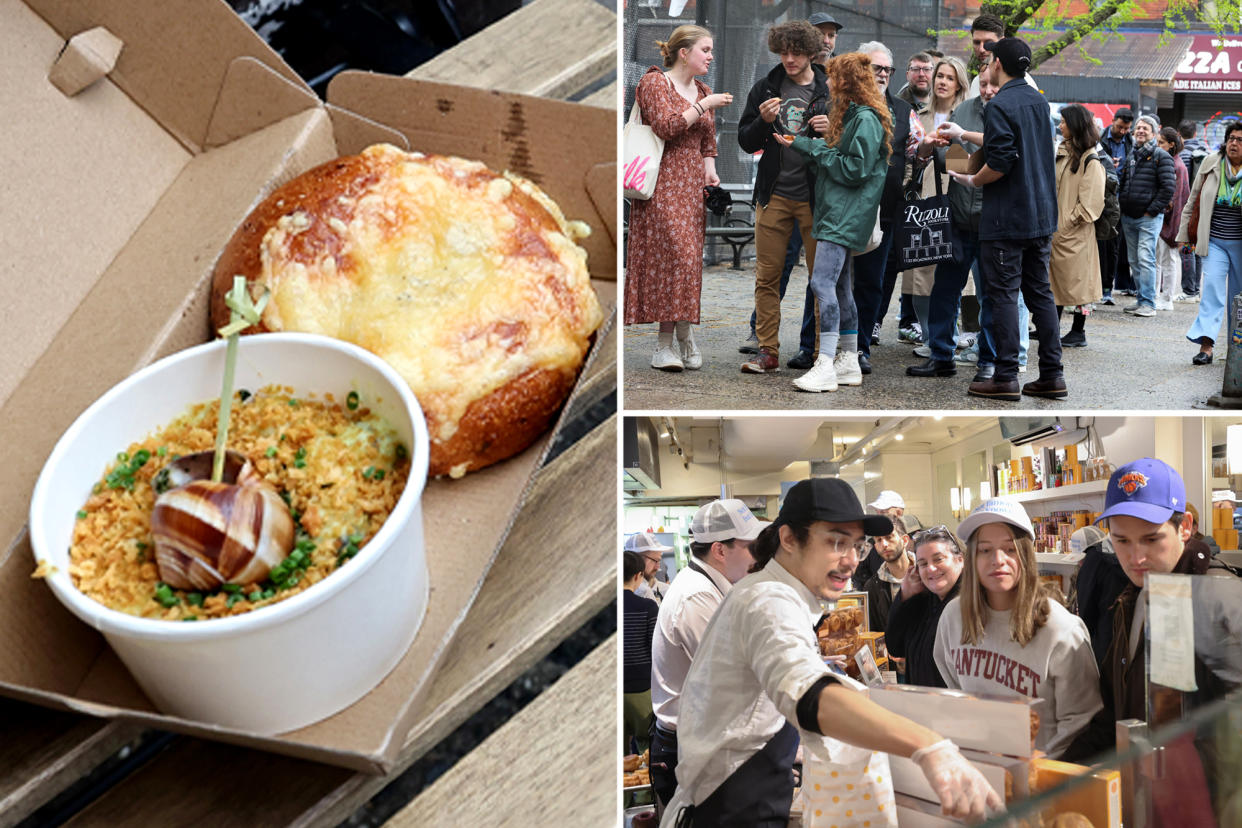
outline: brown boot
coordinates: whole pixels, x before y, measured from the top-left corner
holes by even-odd
[[[1017,380],[1003,381],[998,381],[994,379],[989,379],[982,381],[972,382],[968,388],[968,392],[970,395],[1015,402],[1020,400],[1020,394]]]
[[[1022,393],[1031,396],[1055,399],[1064,399],[1067,395],[1067,389],[1063,376],[1057,376],[1048,379],[1042,378],[1026,383],[1022,388]]]
[[[780,371],[779,353],[776,349],[761,347],[756,355],[741,365],[741,372],[759,374],[776,372]]]

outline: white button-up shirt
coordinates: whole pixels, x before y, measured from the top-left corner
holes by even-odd
[[[671,826],[683,806],[704,801],[751,756],[759,751],[788,721],[797,726],[797,702],[817,680],[831,674],[821,657],[813,628],[825,610],[825,603],[773,559],[760,572],[752,574],[735,584],[706,629],[686,678],[680,702],[678,736],[677,793],[665,813],[662,825]],[[802,732],[803,748],[836,763],[853,760],[871,753],[816,734]],[[863,686],[844,677],[837,677],[841,683],[859,690]]]
[[[673,580],[662,602],[652,647],[652,673],[651,690],[653,711],[660,725],[667,730],[676,730],[680,697],[689,668],[708,624],[732,586],[722,573],[703,561],[696,559],[695,564],[702,572],[687,568],[681,570]]]

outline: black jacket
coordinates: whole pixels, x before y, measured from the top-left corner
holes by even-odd
[[[891,224],[904,200],[902,196],[903,184],[907,162],[906,147],[910,132],[910,118],[912,110],[909,104],[900,98],[892,96],[891,87],[884,92],[892,121],[892,131],[891,154],[889,158],[889,167],[880,203],[880,215],[882,225]]]
[[[923,686],[943,688],[947,686],[940,674],[934,660],[934,646],[939,619],[946,604],[958,595],[961,577],[942,601],[931,591],[925,590],[908,601],[903,601],[901,592],[894,598],[885,634],[886,647],[890,654],[906,660],[906,679],[908,683]]]
[[[1172,157],[1153,140],[1141,147],[1136,147],[1122,168],[1120,178],[1119,200],[1122,214],[1133,219],[1145,215],[1160,216],[1170,204],[1176,188],[1176,171]]]
[[[777,64],[767,75],[752,86],[738,125],[738,145],[746,153],[763,152],[759,162],[753,196],[753,203],[759,206],[767,206],[780,170],[781,145],[774,137],[774,125],[765,122],[759,113],[759,105],[770,98],[780,97],[780,87],[787,74],[782,64]],[[806,122],[800,134],[810,136],[817,135],[810,127],[810,118],[816,115],[826,115],[829,108],[829,96],[824,69],[817,64],[811,64],[814,74],[814,88]],[[815,178],[813,165],[806,165],[808,191],[813,200]]]
[[[979,232],[980,241],[1027,240],[1050,236],[1057,231],[1058,219],[1054,147],[1048,131],[1050,114],[1046,100],[1021,77],[1005,83],[984,109],[984,156],[987,167],[1004,174],[999,180],[983,186],[983,210]]]
[[[890,582],[881,578],[878,571],[866,581],[863,588],[868,594],[868,608],[870,631],[875,632],[884,632],[887,627],[891,608],[895,599]]]

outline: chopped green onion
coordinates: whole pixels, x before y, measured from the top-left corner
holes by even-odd
[[[300,447],[295,454],[294,464],[295,468],[305,468],[306,464],[306,454],[305,447]]]
[[[297,407],[300,403],[297,398],[290,398],[288,401],[288,405],[292,407]]]
[[[76,514],[77,519],[81,520],[86,518],[89,514],[84,510],[78,510]]]
[[[249,601],[256,602],[262,599],[262,591],[257,589],[247,596]]]
[[[221,588],[226,592],[233,594],[239,594],[242,590],[242,585],[230,583],[224,583]]]
[[[277,453],[277,448],[274,446],[269,446],[265,452],[265,456],[269,458],[274,457]]]
[[[102,491],[103,487],[103,483],[96,483],[92,488],[92,494],[98,494]]]
[[[385,475],[385,470],[381,469],[376,469],[373,476],[374,480],[383,480]]]
[[[408,452],[404,444],[398,443],[395,448],[395,455],[397,459],[404,459],[408,457]]]
[[[127,462],[130,458],[127,452],[122,451],[117,453],[117,460],[120,462]]]
[[[202,594],[198,592],[191,592],[186,594],[185,598],[187,603],[193,606],[202,606],[204,598]]]
[[[359,396],[356,391],[352,391],[347,395],[346,402],[347,408],[352,411],[357,409],[359,404]]]
[[[363,472],[364,479],[372,479],[373,476],[376,470],[373,466],[368,466]]]
[[[187,622],[195,621],[198,619],[197,615],[190,615],[183,618],[182,621]]]
[[[171,589],[166,583],[160,582],[157,586],[154,597],[156,601],[166,608],[170,608],[180,603],[180,600],[172,593]]]
[[[160,446],[157,450],[157,455],[160,457],[165,457],[167,454],[167,446]]]
[[[136,547],[140,552],[144,550],[149,546],[146,542],[139,540],[135,541]]]
[[[244,403],[253,396],[249,390],[245,389],[239,389],[237,393],[238,393],[240,401]]]
[[[152,486],[157,494],[161,494],[171,488],[170,473],[169,467],[165,466],[155,476],[152,481]]]
[[[141,449],[133,455],[133,462],[135,469],[146,463],[150,459],[151,455],[150,451],[145,449]]]
[[[226,600],[226,607],[231,608],[239,601],[243,600],[243,596],[239,593],[231,593]]]
[[[291,506],[291,497],[290,493],[286,489],[279,492],[281,497],[287,505]]]
[[[272,588],[267,588],[262,591],[261,596],[262,599],[268,599],[274,597],[276,591]]]

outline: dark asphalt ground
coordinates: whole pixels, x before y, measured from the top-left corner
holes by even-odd
[[[1017,404],[968,396],[966,390],[973,376],[973,366],[960,366],[955,377],[926,379],[905,376],[905,367],[923,361],[911,354],[912,346],[897,341],[896,296],[885,318],[879,345],[872,346],[873,374],[864,377],[863,385],[826,393],[803,393],[790,381],[803,372],[783,367],[796,350],[806,272],[802,265],[795,269],[782,308],[780,373],[761,375],[741,374],[739,367],[746,358],[736,350],[748,333],[748,318],[753,306],[753,262],[743,261],[741,270],[733,270],[728,262],[704,268],[700,325],[694,331],[705,361],[701,370],[670,373],[652,369],[649,362],[656,346],[656,324],[623,327],[623,407],[627,410],[925,410],[1183,410],[1195,408],[1221,390],[1224,373],[1224,349],[1218,347],[1214,364],[1196,367],[1189,362],[1199,348],[1184,338],[1198,310],[1198,302],[1176,303],[1172,311],[1159,311],[1155,318],[1137,318],[1123,313],[1120,307],[1134,300],[1123,297],[1117,306],[1098,306],[1086,323],[1088,347],[1064,349],[1063,360],[1069,395],[1061,402],[1025,396]],[[1036,343],[1032,338],[1029,369],[1018,377],[1022,383],[1038,377]],[[1069,331],[1071,316],[1064,316],[1061,333]]]

